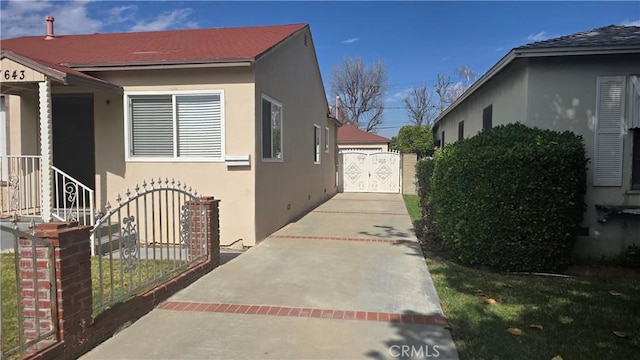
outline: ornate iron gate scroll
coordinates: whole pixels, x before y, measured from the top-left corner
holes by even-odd
[[[105,206],[106,214],[100,214],[92,230],[94,237],[94,249],[99,275],[99,294],[93,308],[100,311],[164,281],[184,270],[192,264],[208,257],[208,220],[207,211],[196,191],[181,182],[165,178],[143,182],[141,186],[136,185],[132,193],[128,188],[123,199],[119,194],[116,199],[117,205],[113,207],[109,202]]]

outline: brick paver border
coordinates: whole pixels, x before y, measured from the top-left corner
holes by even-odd
[[[320,210],[314,210],[313,213],[322,213],[341,214],[345,214],[366,215],[379,215],[400,216],[409,216],[408,213],[404,213],[384,212],[375,212],[353,211],[342,211]]]
[[[330,200],[333,201],[351,201],[370,202],[374,202],[393,203],[404,203],[404,201],[400,200],[392,200],[372,199],[365,199],[345,198],[334,198]]]
[[[373,238],[366,238],[344,237],[317,236],[300,235],[272,235],[268,238],[292,239],[307,240],[318,240],[341,241],[366,242],[386,243],[395,244],[419,244],[416,240],[391,239]]]
[[[445,328],[450,328],[448,321],[445,317],[421,314],[410,314],[396,313],[340,310],[307,308],[282,306],[253,305],[222,303],[208,303],[173,301],[168,301],[161,304],[159,308],[164,310],[198,312],[225,313],[290,317],[320,318],[345,320],[373,321],[406,324],[416,324],[441,326]]]

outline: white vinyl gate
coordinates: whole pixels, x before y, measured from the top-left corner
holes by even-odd
[[[378,152],[374,153],[354,152],[342,152],[343,188],[343,192],[367,192],[400,193],[400,154],[397,152]]]

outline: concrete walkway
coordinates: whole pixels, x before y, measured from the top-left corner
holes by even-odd
[[[298,221],[288,225],[257,246],[216,269],[176,295],[126,329],[85,355],[83,359],[350,359],[363,358],[386,359],[404,358],[457,359],[457,354],[441,310],[440,304],[401,196],[397,194],[339,194]]]

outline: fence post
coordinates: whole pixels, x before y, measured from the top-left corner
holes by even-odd
[[[416,175],[415,166],[417,162],[417,153],[403,153],[402,156],[402,194],[410,194],[414,195],[417,194],[416,187]]]
[[[220,250],[219,245],[220,241],[219,232],[219,201],[212,196],[204,196],[196,200],[188,201],[191,217],[190,225],[191,239],[187,250],[189,259],[194,259],[202,256],[205,245],[208,257],[214,267],[218,266],[220,261]],[[205,212],[206,220],[206,227],[203,234],[202,224],[200,214],[201,210]]]
[[[92,290],[90,245],[89,236],[90,226],[78,226],[78,222],[52,222],[38,225],[34,236],[44,240],[53,245],[55,268],[55,283],[57,291],[57,314],[40,312],[40,326],[47,325],[47,320],[51,324],[57,321],[58,333],[58,340],[64,340],[72,344],[81,340],[85,328],[92,324]],[[40,245],[36,251],[36,264],[27,256],[33,254],[29,251],[19,251],[24,258],[21,262],[21,271],[23,279],[23,310],[26,325],[34,320],[33,308],[27,306],[35,301],[34,294],[36,290],[41,294],[48,293],[53,279],[43,279],[34,283],[28,281],[30,275],[33,280],[33,271],[38,272],[38,279],[41,279],[40,274],[49,273],[49,253],[45,250],[47,245]],[[30,245],[31,241],[20,239],[20,245]],[[41,308],[48,304],[40,298]],[[35,331],[29,334],[25,325],[25,335],[35,335]],[[46,315],[48,319],[41,316]]]

